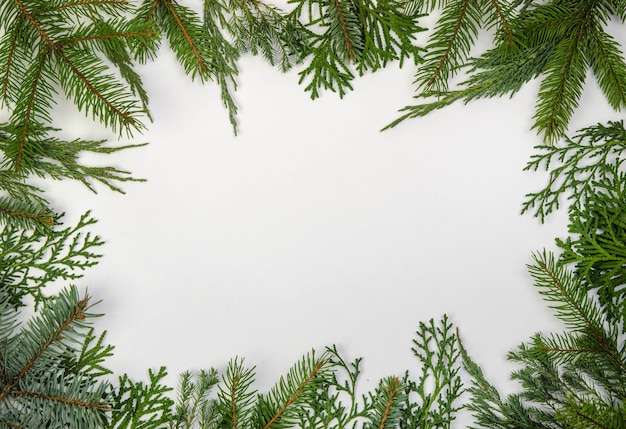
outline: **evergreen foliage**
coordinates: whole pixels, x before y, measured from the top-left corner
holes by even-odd
[[[569,203],[570,236],[564,240],[556,240],[562,250],[561,261],[574,264],[577,275],[588,289],[597,291],[599,299],[611,323],[626,323],[626,235],[626,176],[623,165],[623,154],[626,149],[626,131],[622,122],[610,122],[606,125],[601,124],[581,130],[578,135],[557,146],[537,146],[538,151],[527,165],[526,170],[536,170],[542,167],[550,169],[548,184],[540,191],[528,194],[523,206],[523,212],[534,209],[534,214],[542,219],[560,206],[560,200],[566,196]]]
[[[86,212],[75,226],[63,229],[56,227],[44,230],[29,230],[8,224],[0,232],[0,284],[3,292],[7,294],[8,302],[16,308],[24,305],[23,300],[26,295],[33,297],[36,308],[49,297],[43,293],[44,287],[58,280],[74,280],[81,277],[85,269],[96,264],[101,255],[95,252],[104,242],[98,237],[84,230],[97,222]]]
[[[430,1],[410,0],[408,4],[411,10],[431,13],[439,9],[441,15],[427,45],[425,61],[416,74],[419,93],[416,97],[427,101],[420,104],[404,107],[402,116],[387,126],[391,127],[406,119],[422,116],[458,101],[468,102],[480,98],[513,95],[526,83],[536,78],[541,79],[533,126],[549,145],[565,137],[572,114],[577,109],[588,72],[591,71],[610,105],[616,110],[626,107],[626,64],[621,47],[608,30],[610,22],[617,21],[622,25],[626,17],[626,7],[624,1],[610,0],[535,1],[531,0],[497,1],[452,0],[446,1]],[[482,32],[492,33],[491,48],[478,56],[471,51]],[[452,77],[464,76],[464,80],[452,90],[449,85]]]
[[[105,414],[109,409],[109,384],[100,377],[110,372],[102,366],[104,360],[111,355],[112,348],[102,344],[102,337],[95,338],[90,327],[90,296],[80,297],[76,288],[72,287],[63,291],[44,306],[25,326],[17,321],[19,314],[10,301],[11,297],[4,288],[0,292],[0,427],[11,428],[32,428],[61,427],[100,428],[105,421]]]
[[[618,111],[626,106],[626,64],[621,46],[609,32],[611,25],[624,27],[626,3],[618,0],[330,0],[291,0],[286,11],[258,0],[204,0],[199,11],[174,0],[1,0],[0,5],[0,103],[10,116],[0,127],[0,282],[0,428],[154,428],[255,429],[320,428],[407,429],[452,427],[458,410],[468,408],[481,428],[626,428],[626,181],[623,156],[626,133],[622,121],[588,127],[570,139],[565,132],[591,72],[610,106]],[[462,345],[447,317],[419,325],[412,353],[420,364],[417,372],[383,378],[371,392],[358,393],[361,359],[347,363],[335,347],[307,354],[265,394],[254,389],[255,370],[238,357],[230,361],[222,376],[214,369],[181,375],[177,398],[171,399],[165,369],[149,370],[146,383],[121,375],[112,383],[105,361],[114,349],[91,329],[91,301],[72,285],[51,298],[42,289],[53,282],[73,280],[98,261],[102,239],[85,231],[96,222],[86,213],[75,226],[63,229],[40,189],[28,182],[30,177],[77,180],[95,192],[97,183],[120,193],[120,183],[136,179],[123,169],[83,165],[82,153],[111,153],[141,145],[110,146],[107,140],[68,139],[52,115],[58,101],[67,97],[85,114],[117,134],[130,136],[143,130],[149,116],[148,95],[134,66],[157,58],[164,38],[189,78],[217,84],[235,132],[238,59],[245,53],[259,55],[284,72],[299,64],[300,81],[315,99],[325,90],[345,95],[357,75],[373,72],[393,62],[417,64],[415,84],[424,103],[406,107],[398,121],[424,115],[457,101],[515,94],[527,81],[541,79],[533,125],[544,139],[526,170],[549,169],[548,186],[526,196],[522,211],[531,211],[542,220],[568,199],[569,237],[556,241],[563,253],[538,252],[528,269],[540,293],[565,324],[566,332],[552,334],[538,333],[508,355],[520,368],[512,374],[522,390],[503,399]],[[439,15],[425,46],[420,46],[421,17]],[[35,315],[26,323],[20,323],[28,296],[35,304]],[[476,55],[476,43],[489,34],[492,48]],[[461,364],[472,380],[466,389],[461,382]],[[460,402],[465,391],[471,397],[467,403]]]

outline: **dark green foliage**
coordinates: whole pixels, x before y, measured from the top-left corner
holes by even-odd
[[[310,31],[308,36],[310,51],[306,67],[300,73],[300,82],[308,82],[305,89],[311,92],[311,98],[318,98],[322,89],[338,92],[341,97],[352,88],[351,83],[354,78],[353,63],[360,76],[369,71],[373,72],[385,66],[392,61],[399,61],[401,65],[404,59],[409,59],[417,64],[421,50],[415,44],[416,34],[424,30],[417,23],[417,17],[407,15],[404,11],[404,3],[393,0],[372,1],[368,0],[335,0],[328,2],[322,2],[315,0],[292,1],[296,6],[291,14],[302,20]]]
[[[8,122],[0,124],[0,183],[3,194],[0,200],[0,211],[4,222],[14,222],[22,226],[28,223],[41,226],[50,225],[54,217],[47,203],[38,190],[25,182],[32,175],[45,178],[78,180],[93,190],[93,182],[99,182],[112,189],[119,191],[118,182],[133,180],[126,171],[111,167],[91,167],[79,163],[80,155],[87,152],[98,153],[111,153],[131,146],[114,148],[106,146],[105,142],[80,139],[68,140],[57,137],[60,130],[52,124],[51,113],[60,97],[65,97],[71,100],[87,115],[119,133],[130,133],[143,128],[141,117],[146,114],[147,96],[141,87],[141,80],[131,67],[129,52],[130,46],[147,43],[153,35],[145,25],[135,25],[125,17],[132,9],[124,2],[111,0],[97,1],[52,1],[17,0],[3,2],[0,9],[0,103],[10,114]]]
[[[24,326],[17,321],[19,315],[10,301],[10,296],[4,288],[0,292],[0,427],[12,428],[77,427],[88,429],[101,427],[105,420],[105,414],[109,409],[109,384],[98,379],[109,372],[102,365],[104,360],[111,355],[112,347],[103,345],[102,336],[96,340],[89,327],[91,319],[95,315],[90,314],[89,296],[80,298],[76,288],[72,287],[63,291],[53,300],[49,300],[39,313]]]
[[[574,265],[577,275],[588,289],[597,291],[599,300],[611,322],[626,322],[626,214],[626,174],[623,167],[623,154],[626,149],[626,132],[622,122],[609,122],[584,129],[574,138],[565,140],[562,145],[537,147],[540,153],[533,155],[531,162],[527,165],[526,170],[536,170],[543,167],[549,171],[548,185],[539,192],[528,194],[523,206],[523,212],[533,209],[542,220],[559,206],[561,199],[567,196],[569,202],[570,236],[564,240],[557,240],[558,246],[564,250],[560,260]]]
[[[302,357],[285,376],[281,377],[268,393],[259,393],[254,389],[255,367],[245,367],[243,359],[237,358],[230,361],[223,376],[219,378],[215,370],[202,371],[195,377],[188,372],[181,374],[177,400],[171,416],[170,427],[178,429],[199,428],[205,429],[304,428],[349,429],[356,428],[371,429],[398,428],[449,428],[460,406],[455,405],[462,393],[460,380],[459,343],[445,315],[439,325],[432,320],[427,324],[420,324],[413,352],[420,364],[417,378],[412,380],[409,370],[403,377],[391,376],[383,378],[373,390],[362,395],[357,391],[361,373],[360,358],[348,364],[334,347],[328,348],[320,357],[313,351]],[[217,395],[211,394],[217,385]]]
[[[58,280],[73,280],[82,277],[84,270],[96,264],[101,255],[94,252],[104,243],[100,238],[84,230],[97,222],[86,212],[75,226],[63,229],[56,226],[48,230],[27,230],[8,224],[0,232],[0,288],[7,296],[8,302],[16,308],[22,306],[24,297],[29,295],[34,299],[35,307],[49,298],[43,292],[44,287]]]
[[[148,429],[163,428],[170,420],[170,409],[174,401],[166,395],[172,389],[162,383],[163,378],[168,374],[163,366],[156,372],[148,370],[149,383],[135,382],[125,374],[119,378],[118,385],[112,390],[111,399],[111,414],[104,427],[114,429]]]
[[[459,400],[464,391],[459,373],[460,369],[460,350],[457,336],[453,331],[453,327],[445,314],[437,325],[431,318],[428,324],[421,322],[414,344],[413,352],[422,365],[422,372],[417,382],[408,381],[408,392],[417,394],[421,401],[415,402],[407,401],[404,428],[450,428],[456,416],[456,412],[462,408]]]
[[[535,263],[528,267],[540,292],[566,326],[567,331],[559,334],[536,334],[531,340],[509,354],[509,359],[520,364],[521,368],[513,373],[513,379],[519,381],[523,391],[512,395],[503,401],[493,386],[488,383],[479,367],[470,359],[466,351],[462,351],[465,367],[473,378],[473,384],[468,390],[471,395],[469,407],[479,424],[493,428],[620,428],[626,425],[626,346],[623,329],[609,321],[605,312],[590,296],[579,278],[560,263],[550,254],[546,252],[535,256]]]
[[[412,0],[412,10],[430,12],[441,9],[441,16],[426,48],[425,62],[416,75],[420,91],[416,98],[426,99],[425,103],[404,107],[402,116],[387,127],[393,126],[405,119],[422,116],[460,100],[467,102],[479,98],[499,96],[516,93],[523,84],[538,77],[541,78],[533,125],[547,143],[552,144],[564,137],[572,115],[578,105],[588,71],[593,73],[609,104],[616,110],[626,107],[626,65],[620,45],[607,30],[609,20],[619,20],[622,24],[625,18],[623,2],[607,0],[601,1],[579,0],[565,1],[555,0],[544,2],[537,1],[459,0],[432,2]],[[493,33],[492,48],[477,56],[471,52],[482,29]],[[454,88],[450,89],[451,78],[466,73],[466,79]]]

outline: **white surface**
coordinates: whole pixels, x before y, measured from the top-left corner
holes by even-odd
[[[546,175],[521,172],[539,138],[530,130],[536,86],[530,85],[512,99],[495,99],[454,106],[382,133],[378,130],[396,117],[398,108],[413,102],[413,69],[390,69],[356,80],[355,90],[342,100],[330,93],[313,102],[297,83],[297,73],[282,75],[259,59],[245,58],[241,64],[240,89],[236,95],[240,108],[240,136],[234,138],[216,86],[189,82],[167,52],[158,61],[142,69],[155,121],[137,142],[150,141],[150,146],[118,154],[103,160],[129,170],[149,182],[124,184],[127,195],[114,194],[101,187],[98,196],[77,185],[48,186],[57,209],[67,212],[68,223],[90,208],[100,222],[92,230],[107,240],[104,259],[77,284],[87,286],[106,316],[97,324],[117,350],[108,364],[117,372],[144,379],[147,367],[167,366],[174,384],[180,371],[213,366],[222,369],[230,357],[245,356],[248,365],[257,365],[258,388],[264,390],[307,350],[336,344],[349,360],[363,355],[364,381],[418,368],[410,350],[418,322],[447,313],[459,329],[472,356],[482,365],[488,377],[506,392],[517,387],[507,379],[512,368],[505,353],[537,331],[559,328],[532,286],[524,265],[531,261],[531,252],[545,247],[554,248],[554,237],[567,234],[563,210],[543,225],[530,215],[519,216],[523,194],[539,189]],[[576,114],[574,129],[613,117],[595,89],[585,92],[585,114]],[[76,134],[101,131],[76,119]],[[57,114],[72,117],[72,112],[60,110]]]

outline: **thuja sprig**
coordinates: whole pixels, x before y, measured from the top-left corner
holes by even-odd
[[[536,146],[537,153],[533,154],[530,161],[525,167],[524,171],[535,171],[542,169],[549,171],[548,183],[544,188],[537,192],[527,194],[522,207],[522,213],[533,210],[535,215],[543,221],[547,215],[559,208],[562,199],[566,196],[570,204],[580,208],[584,202],[595,194],[597,185],[613,183],[617,185],[620,181],[606,180],[613,177],[620,168],[622,155],[626,149],[626,131],[622,121],[616,122],[609,121],[606,125],[600,124],[580,130],[577,135],[572,138],[566,138],[563,143],[556,145],[544,145]]]
[[[0,425],[10,428],[23,428],[64,427],[99,428],[105,420],[105,415],[109,410],[109,382],[99,380],[99,376],[108,372],[102,365],[103,360],[111,355],[111,347],[103,345],[102,336],[94,344],[92,331],[89,326],[91,320],[95,315],[90,313],[90,299],[87,295],[80,297],[75,286],[62,291],[54,300],[50,300],[45,307],[24,326],[18,320],[19,314],[9,301],[10,296],[4,288],[0,291]]]
[[[158,371],[148,370],[148,382],[136,381],[125,374],[119,377],[117,385],[112,386],[110,400],[110,414],[106,414],[107,420],[103,422],[102,427],[113,429],[151,429],[164,428],[171,420],[171,408],[174,402],[168,395],[172,388],[164,384],[163,380],[167,375],[165,368],[161,367]]]
[[[57,226],[49,230],[27,230],[8,224],[0,232],[0,286],[8,296],[8,301],[16,308],[24,305],[23,300],[26,295],[32,296],[36,308],[49,297],[43,291],[47,285],[59,280],[74,280],[83,276],[84,270],[97,264],[101,255],[97,251],[104,243],[100,237],[89,232],[88,228],[97,222],[87,211],[79,220],[76,225],[62,229]]]

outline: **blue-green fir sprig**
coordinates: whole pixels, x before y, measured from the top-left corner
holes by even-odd
[[[108,372],[102,365],[103,361],[111,355],[111,348],[104,345],[101,338],[95,342],[90,322],[95,315],[89,312],[91,307],[89,295],[81,297],[74,286],[64,290],[42,308],[40,312],[25,324],[18,322],[19,314],[10,302],[10,296],[5,289],[0,290],[0,349],[2,358],[0,372],[0,427],[12,428],[77,427],[88,429],[100,428],[106,420],[105,416],[109,409],[109,384],[98,376]]]

